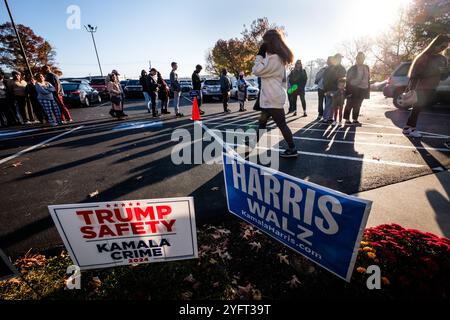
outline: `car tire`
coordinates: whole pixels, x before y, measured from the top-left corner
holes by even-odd
[[[90,108],[90,104],[91,105],[88,97],[86,96],[84,103],[83,101],[83,106],[88,108],[89,106]]]

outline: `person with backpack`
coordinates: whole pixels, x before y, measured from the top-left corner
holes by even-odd
[[[230,93],[232,86],[231,80],[230,79],[227,75],[228,73],[227,69],[223,68],[221,74],[220,81],[220,85],[222,97],[224,113],[230,113],[231,111],[228,107],[228,105],[230,97]]]
[[[347,101],[344,112],[345,125],[361,125],[358,120],[362,104],[365,99],[370,99],[370,69],[368,65],[364,64],[365,58],[365,54],[362,52],[358,52],[356,59],[356,64],[349,69],[347,73],[347,85],[346,87]],[[350,114],[352,113],[353,124],[350,121]]]
[[[201,72],[203,68],[201,65],[197,65],[195,70],[192,75],[192,81],[193,89],[197,94],[197,99],[200,115],[202,115],[206,113],[201,109],[202,103],[202,82],[203,82],[200,77],[200,72]]]

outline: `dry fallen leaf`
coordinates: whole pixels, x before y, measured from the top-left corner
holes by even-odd
[[[21,166],[22,166],[22,162],[19,161],[14,163],[13,162],[12,167],[16,167],[14,168]]]
[[[280,264],[281,263],[284,263],[288,265],[290,264],[288,259],[288,255],[282,255],[281,253],[277,255],[279,259]]]
[[[252,235],[252,231],[247,229],[246,229],[242,237],[243,239],[248,240],[249,240],[249,239]]]
[[[89,197],[92,198],[97,197],[95,196],[99,195],[99,191],[97,189],[96,191],[89,194]]]
[[[288,284],[291,289],[296,288],[297,288],[300,283],[301,285],[301,282],[299,280],[296,275],[293,275],[290,281],[286,282],[286,284]]]
[[[192,298],[193,294],[192,292],[188,291],[184,292],[181,295],[181,299],[184,300],[190,300]]]
[[[381,158],[377,156],[373,156],[372,159],[375,160],[380,161]]]
[[[30,175],[33,173],[31,171],[27,171],[26,173],[25,171],[25,175]]]
[[[210,189],[212,190],[210,191],[215,191],[213,192],[218,191],[221,189],[218,187],[214,187]]]
[[[191,273],[190,275],[186,277],[183,281],[192,284],[196,282],[196,280]]]
[[[142,179],[143,177],[144,176],[139,176],[135,179],[138,181]]]
[[[251,246],[253,250],[256,250],[256,252],[260,252],[259,251],[261,248],[261,243],[257,242],[253,242],[248,244]]]

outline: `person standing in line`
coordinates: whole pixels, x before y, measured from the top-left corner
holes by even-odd
[[[13,126],[18,125],[20,124],[20,120],[16,107],[14,103],[13,95],[9,87],[9,83],[10,82],[5,79],[4,80],[4,75],[2,73],[1,78],[0,86],[4,88],[2,90],[4,93],[5,97],[4,101],[3,99],[4,104],[3,106],[8,126]]]
[[[34,77],[29,78],[28,76],[27,79],[27,90],[29,98],[32,108],[37,119],[34,123],[41,123],[43,124],[46,119],[46,116],[44,111],[41,105],[38,100],[38,93],[36,89],[36,81]]]
[[[42,107],[51,126],[62,125],[62,120],[60,110],[55,100],[55,96],[56,90],[51,83],[47,82],[43,74],[39,73],[35,75],[36,85],[35,85],[38,95],[38,100]]]
[[[192,75],[192,80],[193,90],[197,92],[197,99],[199,110],[201,115],[205,114],[205,112],[201,109],[202,103],[202,82],[203,82],[200,77],[200,73],[203,69],[201,65],[197,65],[195,70]]]
[[[56,91],[54,93],[55,97],[54,97],[57,104],[60,108],[63,123],[67,123],[68,122],[72,123],[73,121],[71,114],[69,110],[65,104],[63,100],[64,93],[59,77],[54,73],[53,73],[48,65],[47,65],[42,68],[42,71],[45,77],[45,81],[50,83],[54,87]]]
[[[178,68],[178,64],[176,62],[172,62],[171,66],[172,70],[170,74],[170,78],[171,88],[174,95],[173,101],[173,105],[175,112],[176,117],[184,117],[184,116],[180,111],[180,107],[181,85],[180,85],[177,72],[176,72]]]
[[[346,78],[342,78],[338,80],[338,86],[337,84],[338,89],[333,94],[332,92],[333,116],[333,126],[337,125],[342,126],[343,113],[343,109],[346,97]]]
[[[6,84],[4,80],[4,74],[0,72],[0,125],[1,127],[5,127],[9,125],[8,120],[8,106],[6,88]]]
[[[168,107],[170,95],[169,87],[163,78],[160,72],[157,72],[158,86],[158,97],[161,102],[161,114],[170,114],[172,113],[168,111]]]
[[[146,71],[142,69],[141,74],[139,81],[143,89],[143,93],[145,101],[145,105],[148,111],[150,112],[150,97],[149,90],[148,75]]]
[[[243,112],[247,111],[245,108],[245,103],[247,100],[247,91],[248,85],[246,81],[245,80],[245,76],[244,72],[240,72],[239,77],[236,84],[237,85],[239,108],[240,106],[239,112]]]
[[[232,86],[231,79],[227,76],[228,72],[226,68],[223,68],[221,74],[220,81],[220,85],[222,97],[224,113],[230,113],[231,111],[228,107],[228,105],[230,97],[230,93]]]
[[[324,103],[325,99],[324,84],[323,77],[326,70],[326,69],[332,65],[332,61],[333,57],[328,57],[327,62],[327,66],[323,67],[317,72],[315,80],[315,83],[318,87],[318,116],[317,120],[321,120],[323,116],[324,112]]]
[[[159,117],[158,113],[157,108],[158,86],[158,82],[157,71],[155,68],[152,68],[148,76],[149,90],[151,102],[151,110],[152,111],[148,110],[150,114],[151,111],[154,118]]]
[[[364,62],[366,58],[364,52],[358,52],[356,59],[356,64],[349,69],[347,73],[347,88],[346,86],[347,101],[344,113],[345,124],[350,125],[350,115],[352,112],[353,125],[361,125],[358,120],[362,104],[365,99],[370,99],[370,68]]]
[[[27,82],[22,79],[22,74],[16,70],[12,72],[13,79],[9,80],[8,87],[13,98],[13,104],[16,103],[19,110],[19,113],[22,119],[21,124],[31,124],[34,120],[33,110],[31,108],[30,103],[28,97],[27,86]]]
[[[331,125],[333,122],[332,92],[337,91],[337,84],[339,79],[346,77],[346,72],[345,68],[341,64],[343,56],[338,53],[333,57],[331,66],[325,70],[323,78],[324,83],[325,101],[324,117],[322,122]]]
[[[299,95],[302,104],[303,110],[303,116],[307,117],[306,109],[305,90],[308,78],[307,75],[306,70],[303,68],[301,60],[297,60],[294,68],[291,72],[288,78],[289,86],[289,105],[290,105],[288,114],[290,113],[294,113],[294,116],[297,116],[297,101]]]
[[[448,59],[444,55],[444,51],[448,48],[450,41],[450,37],[442,34],[434,38],[431,42],[414,60],[410,68],[409,73],[410,82],[408,86],[408,90],[415,90],[417,97],[417,101],[413,106],[411,113],[403,130],[403,134],[416,138],[421,138],[422,136],[416,129],[419,115],[424,108],[431,105],[435,102],[436,94],[436,89],[441,80],[445,80],[449,75]]]
[[[288,158],[296,158],[298,155],[292,133],[286,122],[284,107],[287,99],[287,83],[286,66],[292,63],[294,59],[291,49],[286,44],[282,34],[279,30],[273,29],[266,32],[263,38],[263,43],[256,57],[252,71],[254,75],[262,78],[261,89],[260,106],[262,110],[259,121],[258,140],[259,140],[261,131],[266,129],[267,123],[270,117],[272,117],[282,134],[288,145],[288,149],[281,154],[281,157]]]
[[[122,120],[128,116],[123,112],[122,103],[122,91],[120,87],[120,82],[117,81],[117,75],[115,74],[110,74],[109,79],[107,86],[107,88],[112,106],[110,113],[112,117],[116,117],[119,119],[117,120]]]
[[[125,95],[122,87],[120,84],[120,73],[115,69],[113,69],[111,73],[113,75],[115,75],[115,82],[118,86],[121,92],[121,108],[123,116],[127,116],[124,112],[124,107]]]

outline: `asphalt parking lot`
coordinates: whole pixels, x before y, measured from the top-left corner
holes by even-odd
[[[123,122],[114,121],[108,116],[109,106],[105,104],[87,109],[72,109],[75,124],[59,128],[37,128],[0,130],[0,176],[2,209],[0,213],[0,244],[11,255],[25,252],[31,248],[47,248],[62,244],[47,210],[47,205],[186,196],[195,196],[197,223],[219,223],[227,219],[235,219],[226,210],[225,192],[221,165],[193,164],[174,165],[170,154],[177,143],[171,140],[172,132],[179,127],[193,132],[194,125],[188,117],[177,119],[170,115],[155,120],[147,113],[142,101],[131,101],[125,106],[130,118]],[[317,99],[315,93],[307,93],[308,117],[288,117],[300,155],[297,160],[280,160],[280,171],[349,194],[369,190],[445,170],[450,168],[449,150],[442,145],[450,133],[450,106],[438,105],[422,113],[418,126],[425,136],[421,139],[410,139],[400,132],[408,116],[408,111],[398,110],[378,92],[363,105],[361,118],[362,126],[339,128],[317,123]],[[231,102],[232,114],[223,115],[221,103],[204,104],[205,115],[203,123],[208,129],[222,132],[228,129],[243,129],[255,127],[259,114],[251,110],[254,102],[247,102],[249,111],[239,114],[237,102]],[[184,97],[182,111],[190,115],[190,102]],[[269,134],[278,134],[276,129]]]

